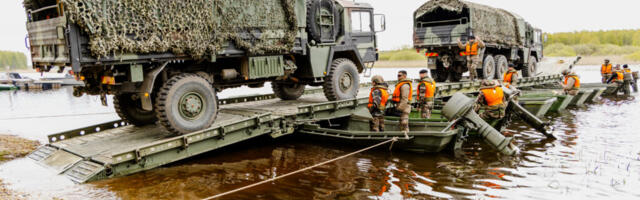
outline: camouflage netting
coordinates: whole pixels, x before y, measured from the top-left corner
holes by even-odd
[[[416,20],[423,15],[437,10],[438,8],[459,13],[463,12],[464,8],[468,8],[470,11],[473,34],[476,36],[480,37],[486,42],[510,45],[521,45],[522,42],[518,36],[518,29],[515,15],[505,10],[460,0],[430,0],[419,8],[415,13]]]
[[[177,54],[187,54],[194,58],[201,58],[216,54],[227,41],[233,42],[238,48],[246,50],[251,54],[280,53],[289,52],[293,47],[297,29],[294,8],[294,0],[162,0],[63,0],[65,13],[70,22],[80,26],[89,36],[90,50],[94,56],[118,55],[124,53],[134,53],[138,54],[171,52]],[[30,5],[35,0],[26,0],[24,5]]]

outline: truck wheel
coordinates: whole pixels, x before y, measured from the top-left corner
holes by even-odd
[[[495,72],[496,66],[494,58],[492,55],[489,55],[485,57],[481,71],[482,72],[478,74],[484,79],[489,80],[493,80],[495,76]]]
[[[533,77],[536,75],[537,71],[537,58],[533,57],[530,57],[529,62],[527,66],[523,67],[521,71],[522,71],[523,77]]]
[[[496,67],[496,77],[498,80],[502,80],[503,78],[504,72],[505,74],[508,70],[508,66],[509,64],[507,58],[503,55],[497,55],[495,58],[496,62],[497,60]]]
[[[116,112],[121,119],[129,123],[137,126],[141,126],[155,123],[157,121],[156,112],[154,111],[147,111],[141,108],[141,104],[140,100],[134,100],[132,97],[133,94],[119,94],[113,97],[113,101],[114,107]]]
[[[339,14],[336,9],[334,3],[330,0],[308,0],[307,3],[307,30],[310,34],[311,38],[318,43],[331,42],[335,41],[339,31]],[[333,22],[327,22],[323,16],[329,16],[332,15]]]
[[[194,74],[180,74],[169,79],[159,91],[155,106],[156,113],[161,125],[171,132],[177,134],[185,134],[204,129],[210,127],[216,119],[218,111],[218,105],[216,93],[211,84],[206,79]]]
[[[344,58],[338,58],[333,61],[330,70],[327,75],[324,82],[323,89],[324,93],[328,100],[332,101],[356,98],[358,92],[359,86],[359,76],[357,68],[355,64],[351,60]]]
[[[272,82],[272,88],[275,95],[279,98],[283,100],[295,100],[302,96],[304,94],[305,86],[304,84],[292,84],[280,83]]]

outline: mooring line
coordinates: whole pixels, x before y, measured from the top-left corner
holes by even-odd
[[[391,142],[396,142],[398,139],[398,137],[394,137],[390,139],[368,147],[362,149],[342,156],[326,161],[301,169],[279,176],[252,184],[239,188],[222,193],[211,196],[203,199],[204,200],[209,200],[219,198],[227,195],[260,185],[266,183],[270,182],[289,176],[321,166],[339,160],[352,156],[377,147]]]
[[[115,114],[115,112],[105,112],[101,113],[93,113],[75,114],[70,114],[58,115],[40,116],[32,116],[20,117],[4,118],[0,118],[0,120],[10,120],[29,119],[47,118],[64,117],[85,116],[92,115],[98,115]]]

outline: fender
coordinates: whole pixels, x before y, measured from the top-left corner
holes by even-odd
[[[333,61],[336,54],[346,53],[351,55],[345,57],[352,59],[356,65],[360,74],[363,71],[364,67],[361,56],[360,55],[356,46],[354,45],[337,45],[330,48],[330,56],[329,56],[328,60],[329,66],[328,64],[325,71],[329,72],[328,71],[330,70],[332,61]],[[343,57],[345,56],[340,56]]]

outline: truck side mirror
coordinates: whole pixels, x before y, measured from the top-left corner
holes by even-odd
[[[546,34],[544,34],[544,43],[547,43],[548,39],[548,35]]]
[[[386,29],[386,18],[384,14],[375,14],[374,16],[374,20],[375,32],[384,32]]]

